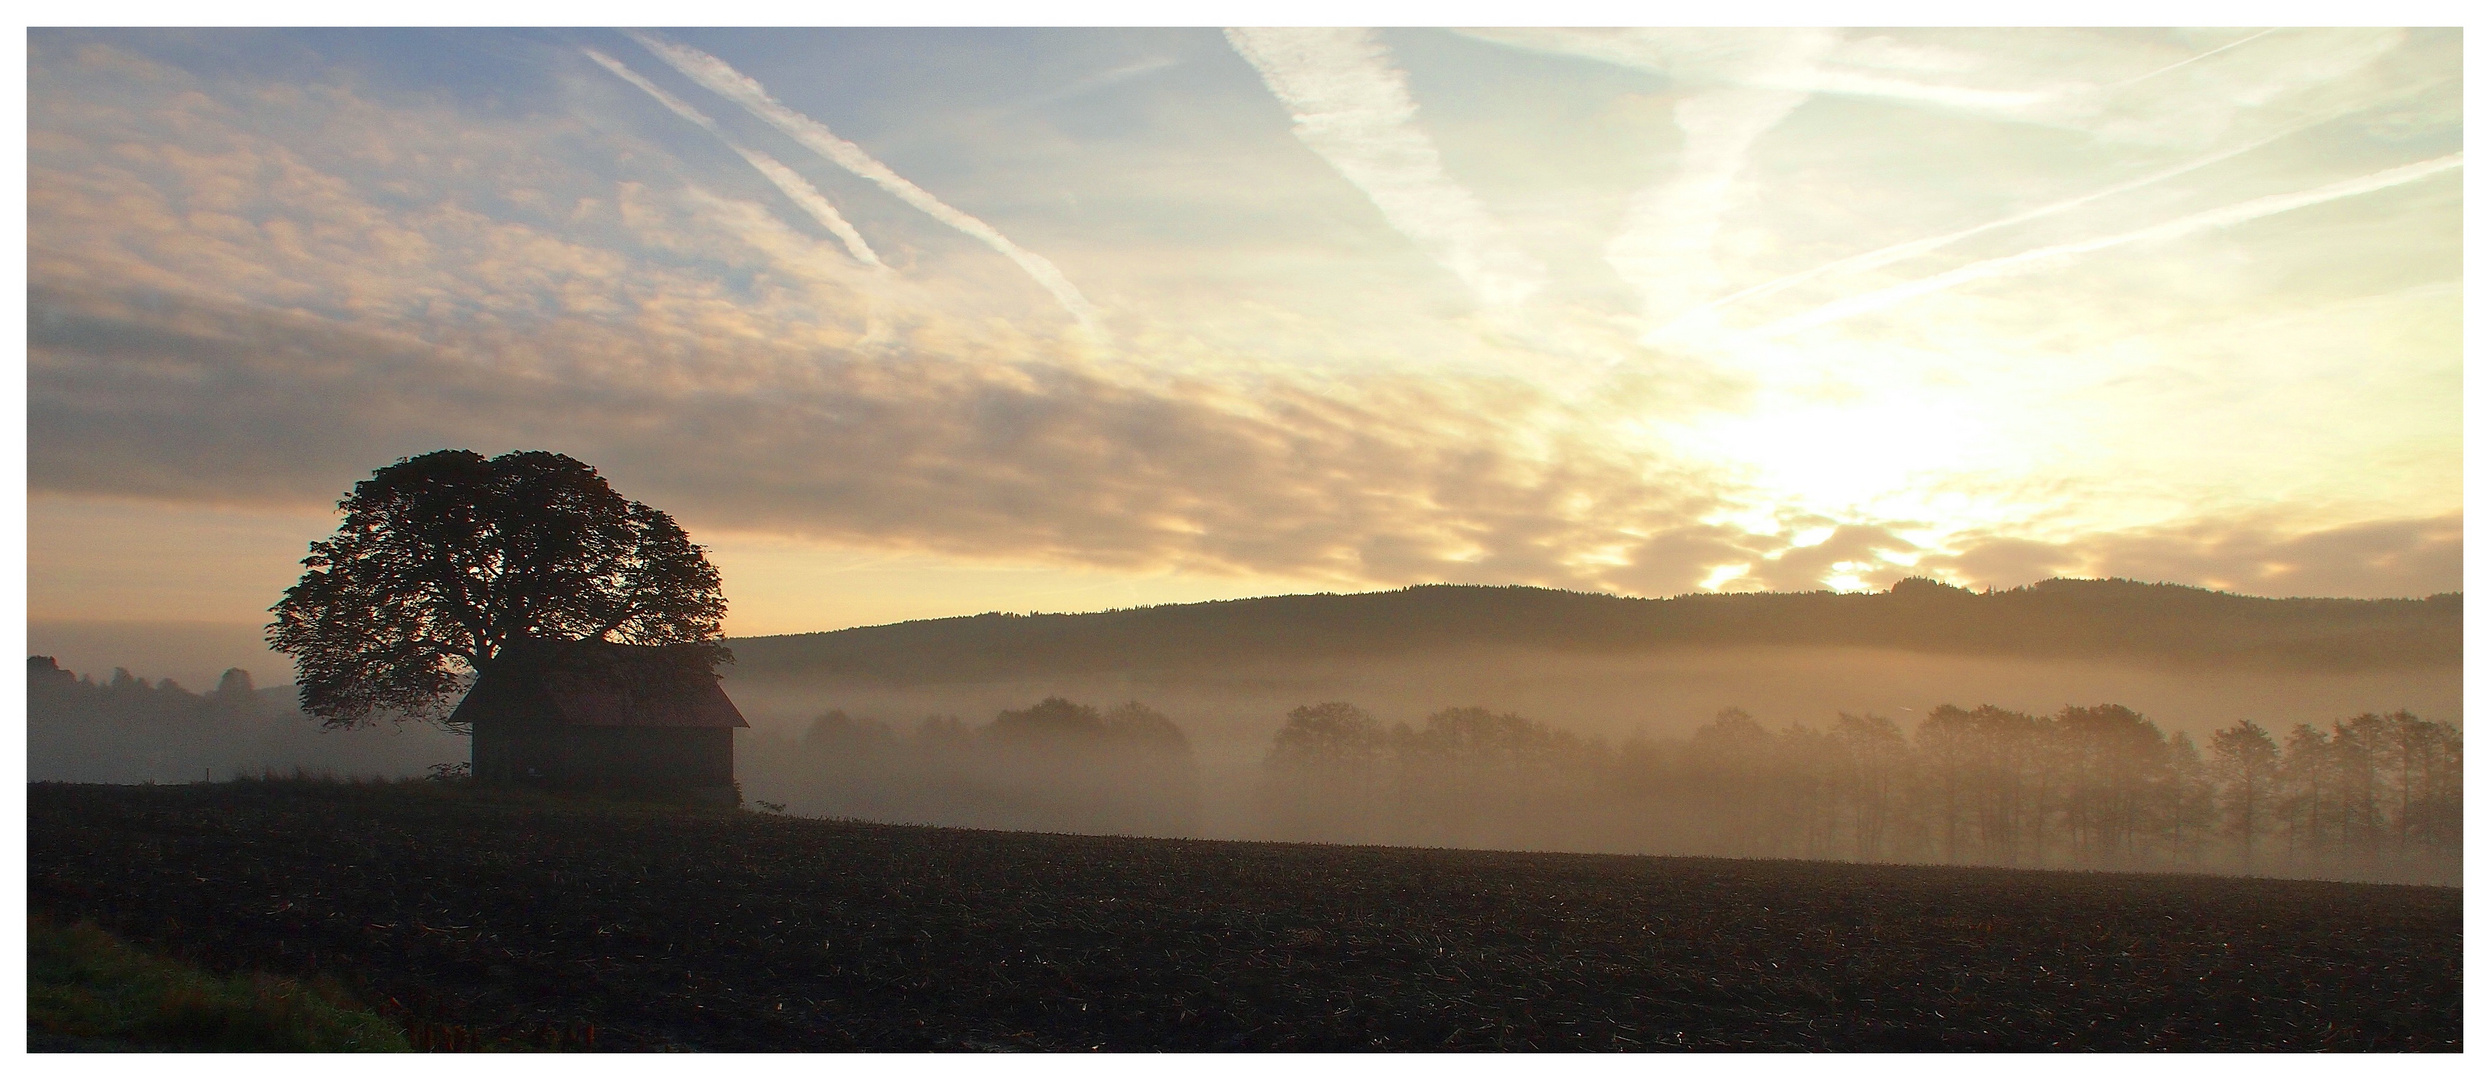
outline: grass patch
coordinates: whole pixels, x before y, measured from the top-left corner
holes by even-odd
[[[137,949],[86,921],[66,926],[38,917],[30,919],[28,1020],[31,1050],[302,1052],[410,1051],[405,1034],[395,1025],[354,1003],[340,988],[322,979],[308,985],[291,979],[254,972],[219,978],[186,964]]]

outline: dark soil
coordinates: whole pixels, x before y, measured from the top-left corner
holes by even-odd
[[[2461,892],[2454,889],[2225,878],[1153,840],[950,830],[487,796],[443,786],[248,782],[164,787],[33,785],[29,793],[29,905],[52,918],[82,918],[214,970],[332,975],[434,1047],[752,1050],[1442,1050],[2287,1050],[2460,1050]]]

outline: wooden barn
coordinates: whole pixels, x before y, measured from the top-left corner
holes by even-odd
[[[734,779],[734,730],[749,726],[720,687],[708,652],[699,646],[636,646],[597,641],[531,641],[511,644],[481,675],[449,719],[472,730],[472,769],[477,778],[581,789],[672,795],[731,804],[737,801]]]

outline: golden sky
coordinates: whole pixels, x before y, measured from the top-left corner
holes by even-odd
[[[28,51],[29,615],[38,620],[260,622],[345,488],[394,458],[445,447],[560,450],[599,466],[624,494],[674,512],[721,564],[734,635],[799,631],[988,610],[1063,610],[1443,580],[1631,592],[1881,587],[1909,574],[2000,587],[2061,575],[2162,579],[2265,595],[2415,596],[2461,588],[2460,30],[2205,30],[421,31],[33,31]]]

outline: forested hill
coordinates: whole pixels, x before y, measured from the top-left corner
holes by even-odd
[[[2461,662],[2461,594],[2442,594],[2423,600],[2271,599],[2134,581],[2055,579],[2016,589],[1979,593],[1913,578],[1884,593],[1695,594],[1671,599],[1642,599],[1524,587],[1419,586],[1386,593],[1296,595],[1061,615],[986,614],[808,634],[733,639],[738,678],[827,676],[898,683],[966,681],[1041,674],[1191,668],[1271,661],[1366,659],[1479,647],[1623,654],[1724,646],[1862,646],[1947,654],[2327,671],[2434,666]]]

